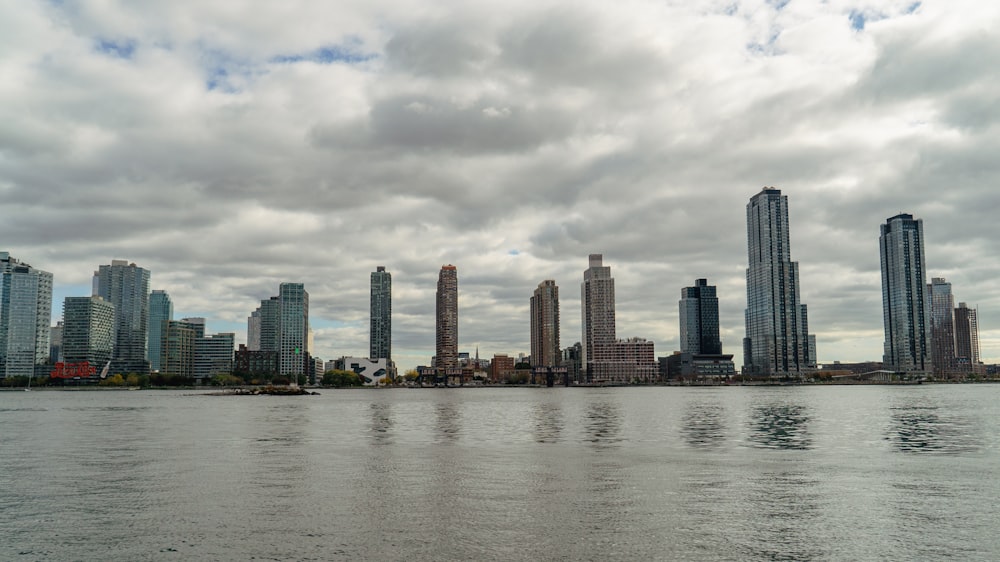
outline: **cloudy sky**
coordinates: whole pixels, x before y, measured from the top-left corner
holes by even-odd
[[[56,276],[55,319],[64,296],[89,295],[92,270],[112,259],[128,259],[152,271],[152,287],[170,292],[178,316],[206,316],[210,331],[233,331],[244,341],[247,315],[283,281],[304,282],[310,294],[316,353],[325,358],[367,354],[369,273],[382,264],[394,275],[394,354],[401,369],[428,363],[434,347],[434,291],[439,267],[456,264],[460,287],[460,350],[482,354],[528,352],[528,299],[539,282],[550,277],[560,284],[564,346],[580,340],[579,286],[589,253],[602,253],[616,280],[618,336],[653,339],[659,356],[677,349],[679,289],[704,276],[720,288],[724,350],[741,358],[746,258],[745,204],[764,186],[778,187],[789,197],[793,259],[800,263],[802,292],[821,361],[881,360],[883,336],[877,230],[887,217],[906,211],[924,220],[928,277],[947,277],[957,300],[979,307],[983,359],[1000,363],[1000,100],[1000,4],[978,0],[793,0],[432,2],[407,0],[241,2],[0,0],[0,249]]]

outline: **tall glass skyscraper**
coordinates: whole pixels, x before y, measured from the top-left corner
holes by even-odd
[[[50,343],[52,290],[53,278],[51,273],[36,269],[13,258],[5,250],[0,255],[0,378],[19,376],[30,377],[34,375],[36,365],[44,365],[48,360]]]
[[[151,371],[160,371],[161,338],[167,321],[173,320],[173,306],[169,294],[162,290],[152,290],[149,300],[148,355]]]
[[[682,289],[679,303],[680,323],[680,349],[682,353],[713,355],[718,355],[722,353],[720,334],[718,300],[715,286],[707,285],[707,279],[697,279],[693,287],[686,287]]]
[[[753,376],[799,376],[816,365],[814,340],[808,333],[807,308],[800,298],[798,262],[791,262],[787,196],[783,196],[779,189],[766,188],[751,198],[747,206],[748,259],[747,278],[747,307],[745,312],[744,373]]]
[[[391,324],[391,274],[387,272],[384,266],[377,266],[377,270],[371,273],[370,280],[370,348],[369,359],[374,360],[382,358],[387,359],[387,364],[391,366],[391,337],[392,333]]]
[[[530,327],[531,365],[539,367],[552,367],[561,365],[560,334],[559,290],[554,280],[545,280],[539,284],[529,302],[530,306]]]
[[[150,275],[149,271],[125,260],[112,260],[111,265],[101,265],[94,276],[94,294],[115,306],[115,344],[111,372],[125,374],[130,373],[149,374],[149,364],[147,356],[147,344],[149,313],[149,289]]]
[[[952,293],[952,285],[943,278],[932,278],[931,283],[927,285],[927,308],[930,318],[931,361],[933,365],[933,370],[936,375],[949,375],[954,373],[956,365],[955,358],[954,301]]]
[[[306,375],[309,371],[307,364],[308,353],[309,319],[309,296],[302,283],[280,283],[279,288],[278,304],[280,317],[279,332],[279,362],[280,374],[284,376],[301,374]]]
[[[889,218],[880,228],[880,241],[884,327],[885,338],[883,363],[887,369],[910,372],[929,372],[932,368],[929,325],[930,321],[925,292],[927,287],[925,271],[922,220],[913,218],[911,214],[902,214]]]
[[[442,266],[439,275],[436,297],[436,344],[435,367],[439,369],[455,369],[458,365],[458,291],[457,268],[451,264]]]

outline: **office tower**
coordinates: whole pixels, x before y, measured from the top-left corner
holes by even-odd
[[[952,286],[943,278],[932,278],[932,282],[926,286],[926,296],[928,300],[926,307],[930,316],[930,324],[931,361],[935,375],[947,375],[953,373],[955,369],[954,299],[952,293]]]
[[[183,319],[178,321],[170,320],[164,322],[164,328],[161,334],[160,355],[160,370],[162,374],[185,378],[194,378],[195,342],[204,335],[204,322],[197,322],[204,319]]]
[[[539,284],[530,300],[530,339],[531,366],[536,367],[552,367],[561,365],[560,333],[559,290],[554,280],[545,280]]]
[[[926,284],[922,220],[913,218],[911,214],[901,214],[890,218],[880,228],[880,245],[885,342],[883,362],[886,368],[898,371],[926,372],[931,370],[931,354],[929,338],[929,314],[926,308]]]
[[[65,298],[63,308],[63,341],[62,348],[63,362],[67,364],[77,364],[86,363],[98,372],[113,358],[115,311],[114,305],[98,296]]]
[[[791,261],[787,195],[783,196],[779,189],[766,188],[752,197],[747,205],[748,261],[747,276],[747,307],[745,312],[744,373],[754,376],[801,376],[803,372],[815,367],[816,360],[810,353],[815,347],[808,333],[807,307],[801,303],[798,263]]]
[[[116,318],[115,323],[115,343],[112,372],[124,374],[131,373],[148,374],[147,343],[149,308],[149,290],[150,272],[124,260],[112,260],[111,265],[101,265],[94,276],[95,294],[114,305]]]
[[[440,270],[436,296],[436,346],[435,367],[439,369],[455,369],[458,365],[458,291],[457,268],[452,265],[444,265]]]
[[[148,356],[151,371],[160,371],[160,348],[162,333],[166,321],[173,320],[173,305],[169,296],[164,290],[153,290],[149,298]]]
[[[589,254],[589,268],[584,273],[584,280],[581,287],[582,329],[582,366],[587,380],[608,379],[610,366],[614,358],[613,346],[616,340],[615,299],[614,279],[610,276],[610,266],[603,266],[603,254]]]
[[[682,353],[718,355],[722,353],[721,339],[719,333],[719,317],[718,300],[715,286],[708,285],[706,279],[697,279],[694,286],[682,288],[679,304],[680,320],[680,349]]]
[[[391,369],[391,274],[385,270],[385,266],[377,266],[377,270],[371,273],[370,280],[370,347],[369,358],[373,360],[385,358]]]
[[[230,374],[233,370],[235,339],[235,333],[220,333],[194,339],[193,360],[193,375],[196,380],[203,382],[221,374]]]
[[[0,378],[20,376],[33,377],[37,365],[43,365],[47,362],[50,351],[51,307],[53,277],[51,273],[36,269],[11,257],[8,252],[4,251],[0,253]]]
[[[979,372],[981,368],[980,347],[978,333],[978,318],[977,309],[968,307],[966,303],[961,302],[954,312],[955,358],[962,372]]]
[[[278,303],[279,311],[279,323],[278,330],[280,375],[286,376],[305,375],[308,371],[307,361],[309,352],[308,345],[309,323],[309,296],[302,283],[281,283],[279,287]]]

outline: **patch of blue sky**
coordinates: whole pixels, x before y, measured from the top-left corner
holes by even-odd
[[[889,16],[882,13],[874,12],[864,12],[857,10],[852,10],[848,15],[851,27],[856,31],[863,31],[867,24],[885,19]],[[911,13],[909,10],[905,13]]]
[[[785,7],[789,2],[791,0],[767,0],[767,3],[772,6],[775,10],[779,11]]]
[[[520,251],[516,249],[512,249],[508,251],[508,255],[513,256],[518,256],[520,255]]]
[[[913,3],[909,6],[907,8],[904,12],[904,14],[911,14],[913,13],[921,7],[922,3],[918,1]]]
[[[243,88],[255,76],[266,73],[264,68],[249,61],[237,58],[221,51],[210,49],[202,50],[205,71],[206,73],[205,85],[208,90],[229,93],[239,93]]]
[[[320,64],[332,64],[336,63],[357,64],[369,61],[378,56],[372,53],[366,53],[360,50],[357,45],[347,44],[349,45],[333,45],[323,46],[308,52],[295,54],[281,55],[272,58],[270,62],[281,64],[291,64],[301,62],[312,62]]]
[[[849,18],[852,28],[857,31],[861,31],[865,28],[866,18],[863,13],[853,10],[849,13]]]
[[[136,47],[136,41],[132,39],[114,40],[103,38],[99,38],[95,40],[95,50],[111,57],[129,60],[133,57]]]

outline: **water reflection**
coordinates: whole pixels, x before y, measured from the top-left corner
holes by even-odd
[[[389,404],[380,402],[374,402],[370,404],[371,424],[370,432],[374,445],[392,444],[392,436],[390,432],[394,424],[391,414],[391,409]]]
[[[622,420],[621,408],[617,403],[605,400],[589,403],[585,417],[586,440],[597,446],[606,446],[621,442]]]
[[[973,435],[976,429],[969,420],[959,415],[953,414],[947,416],[942,414],[936,405],[909,404],[904,406],[892,408],[891,425],[887,439],[900,451],[906,453],[924,453],[955,454],[973,451],[977,449]]]
[[[687,408],[682,421],[681,433],[685,441],[693,447],[706,448],[714,448],[720,446],[724,440],[725,434],[723,421],[725,413],[724,408],[718,403],[692,403]]]
[[[810,560],[823,558],[823,552],[816,546],[823,542],[809,535],[814,531],[818,534],[823,533],[819,527],[820,497],[817,490],[819,483],[813,474],[797,471],[763,472],[744,483],[748,502],[744,513],[756,522],[752,525],[743,529],[747,536],[739,536],[737,542],[744,553],[740,558],[767,560]]]
[[[442,402],[435,405],[436,423],[435,427],[438,434],[446,441],[453,441],[457,440],[460,430],[460,418],[458,410],[454,404],[450,402]]]
[[[534,429],[536,442],[541,443],[549,443],[558,442],[561,436],[563,429],[563,414],[559,405],[551,403],[541,403],[535,406],[534,411],[535,422]]]
[[[796,449],[803,450],[812,448],[812,441],[807,428],[809,418],[807,409],[801,406],[785,404],[779,404],[755,407],[751,413],[751,434],[750,439],[755,446],[763,448],[786,449]]]

